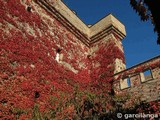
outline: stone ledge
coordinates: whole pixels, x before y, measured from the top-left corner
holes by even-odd
[[[60,1],[54,2],[56,3],[52,5],[60,14],[68,20],[68,22],[69,22],[75,27],[83,33],[88,35],[89,34],[89,30],[87,26],[77,17],[75,13],[68,8],[64,3],[59,0]]]
[[[90,28],[90,37],[92,37],[101,32],[106,30],[106,28],[110,28],[110,26],[112,26],[118,30],[118,32],[119,32],[123,35],[125,36],[126,35],[125,26],[117,19],[111,14],[108,15],[98,22],[91,27]]]

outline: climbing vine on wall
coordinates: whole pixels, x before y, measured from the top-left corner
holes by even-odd
[[[53,18],[50,14],[43,10],[36,9],[37,6],[32,5],[32,11],[26,11],[29,4],[21,0],[0,0],[0,37],[1,35],[0,44],[0,119],[19,119],[21,120],[29,118],[46,118],[50,119],[52,118],[63,119],[67,117],[71,119],[76,117],[83,118],[94,115],[101,115],[114,108],[109,97],[111,88],[110,81],[112,80],[113,68],[113,63],[116,58],[118,58],[124,61],[124,56],[122,52],[111,39],[108,43],[106,47],[102,46],[95,54],[99,55],[88,59],[87,54],[89,48],[84,45],[67,29],[62,26],[60,22]],[[61,53],[63,57],[62,63],[58,63],[55,59],[56,51],[59,47],[62,49]],[[100,66],[96,69],[92,63],[99,62]],[[68,68],[71,68],[78,72],[77,74]],[[48,15],[48,17],[44,16]]]

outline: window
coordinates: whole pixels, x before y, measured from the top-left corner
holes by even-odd
[[[122,79],[120,82],[121,89],[123,89],[131,87],[131,82],[129,77],[125,77],[127,78]]]
[[[129,87],[131,87],[131,82],[129,77],[125,79],[127,79],[128,88]]]
[[[59,48],[58,47],[55,59],[57,62],[60,62],[60,55],[61,49]]]
[[[27,9],[28,12],[31,12],[32,7],[30,6],[28,6]]]
[[[152,78],[151,70],[149,69],[147,70],[146,70],[143,72],[145,80],[153,79]]]
[[[141,78],[141,82],[143,82],[149,80],[153,78],[152,75],[151,71],[152,70],[148,69],[146,70],[141,73],[140,72]]]

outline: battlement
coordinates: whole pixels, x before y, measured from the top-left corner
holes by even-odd
[[[84,43],[88,46],[93,43],[101,39],[107,35],[111,32],[113,33],[122,40],[126,35],[125,26],[117,19],[111,14],[110,14],[102,19],[98,22],[90,27],[89,27],[82,22],[76,15],[73,11],[72,11],[60,0],[53,1],[47,0],[37,0],[37,3],[46,10],[58,20],[67,28],[74,34]]]
[[[126,91],[130,93],[134,93],[134,95],[141,96],[141,99],[144,100],[148,101],[152,101],[160,99],[160,56],[157,56],[147,61],[143,62],[125,70],[118,73],[113,76],[115,77],[114,84],[114,88],[117,93],[123,91],[121,92]]]

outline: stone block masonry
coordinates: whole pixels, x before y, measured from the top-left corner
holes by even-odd
[[[91,84],[98,85],[102,85],[97,90],[102,89],[102,86],[107,90],[110,90],[104,85],[110,85],[110,83],[114,78],[114,76],[119,74],[126,69],[125,65],[124,50],[123,52],[122,40],[126,34],[124,25],[120,22],[112,15],[110,14],[95,24],[89,27],[84,24],[64,3],[59,0],[0,0],[0,74],[0,92],[0,103],[1,101],[0,108],[7,111],[3,113],[10,114],[9,110],[11,107],[30,110],[34,105],[36,100],[36,103],[40,104],[42,111],[47,109],[46,106],[49,106],[55,109],[50,100],[51,96],[55,98],[54,104],[61,96],[65,101],[67,97],[59,93],[68,93],[68,98],[72,98],[75,90],[74,85],[79,85],[80,90],[86,90],[90,82]],[[159,73],[155,73],[160,69],[154,67],[154,77],[159,76]],[[135,82],[130,84],[136,84]],[[135,71],[132,72],[134,75]],[[157,65],[157,63],[153,65]]]
[[[160,100],[160,63],[160,56],[158,56],[146,61],[141,63],[130,68],[120,72],[116,74],[115,75],[114,86],[115,90],[117,93],[122,92],[127,92],[133,94],[138,97],[140,97],[142,101],[148,101],[148,102],[152,101],[156,101]]]
[[[121,70],[125,69],[125,63],[121,41],[125,36],[126,34],[124,25],[117,20],[113,15],[109,15],[94,25],[89,28],[64,4],[60,1],[38,0],[34,0],[29,2],[25,0],[11,1],[6,2],[1,0],[1,6],[3,6],[1,10],[1,34],[2,38],[1,43],[1,48],[5,54],[8,54],[13,57],[5,59],[12,59],[8,61],[16,63],[16,66],[27,67],[33,64],[35,69],[40,65],[43,66],[43,58],[52,63],[56,62],[57,49],[61,49],[60,56],[57,64],[64,67],[69,70],[77,74],[78,72],[87,71],[94,74],[96,69],[96,75],[99,79],[102,74],[108,76],[105,71],[110,68],[110,74],[115,73],[115,61],[121,65]],[[24,61],[24,59],[29,59],[22,63],[21,64],[22,60],[15,60],[21,58],[22,56]],[[31,11],[28,11],[28,7],[30,7]],[[6,53],[7,50],[10,53]],[[42,61],[41,65],[39,61]],[[11,45],[11,47],[6,45]]]

